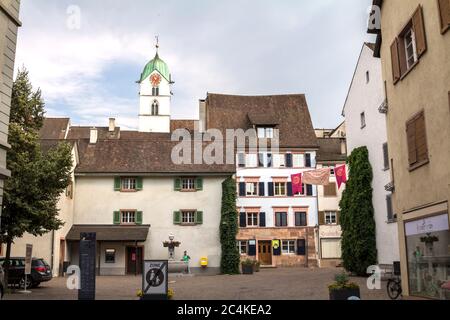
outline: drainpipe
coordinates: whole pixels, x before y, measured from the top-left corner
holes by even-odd
[[[52,233],[51,242],[51,264],[52,276],[53,278],[54,272],[54,254],[55,242],[54,244],[55,238],[55,232],[53,229]]]

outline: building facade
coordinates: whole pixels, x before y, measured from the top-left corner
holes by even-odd
[[[450,156],[450,61],[450,5],[448,0],[426,1],[415,0],[405,1],[386,0],[374,1],[374,5],[381,6],[381,30],[369,30],[378,34],[375,55],[381,57],[383,78],[386,84],[387,100],[387,132],[389,147],[389,155],[393,177],[393,207],[398,219],[400,256],[403,292],[408,296],[417,296],[438,299],[449,299],[450,264],[449,225],[450,171],[448,163]]]
[[[396,217],[392,209],[392,192],[386,189],[392,181],[391,174],[391,166],[389,158],[389,148],[386,127],[385,105],[386,99],[382,74],[381,59],[374,57],[374,44],[365,43],[362,48],[343,110],[343,115],[346,119],[348,156],[356,148],[364,146],[368,148],[370,161],[373,173],[373,179],[372,183],[373,193],[372,201],[374,209],[374,217],[376,225],[376,238],[378,257],[378,263],[382,266],[382,270],[392,270],[393,262],[399,260],[398,229]]]
[[[320,129],[316,129],[316,133],[319,149],[317,156],[317,168],[330,168],[330,184],[325,186],[318,186],[318,221],[319,227],[316,234],[319,263],[320,267],[335,267],[341,265],[341,242],[342,232],[340,224],[340,202],[342,194],[345,189],[345,183],[339,189],[337,183],[334,169],[338,166],[346,165],[346,124],[344,122],[336,128],[331,130]]]
[[[10,109],[15,59],[16,46],[18,29],[21,25],[19,18],[20,0],[0,0],[0,66],[1,70],[0,75],[0,82],[1,86],[0,91],[0,224],[1,222],[1,207],[3,195],[4,180],[10,176],[10,172],[6,167],[6,156],[7,150],[11,147],[8,143],[8,133]],[[0,254],[2,250],[0,243]]]

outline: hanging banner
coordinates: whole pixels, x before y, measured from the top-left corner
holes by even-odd
[[[335,167],[335,174],[338,186],[338,188],[339,190],[341,186],[344,182],[344,184],[347,182],[346,167],[344,164],[343,166]]]
[[[302,181],[304,184],[315,185],[329,185],[330,181],[330,169],[328,168],[324,168],[315,170],[311,171],[308,171],[303,173]]]
[[[291,176],[292,186],[293,195],[301,194],[303,193],[302,182],[302,175],[300,174],[296,174]]]

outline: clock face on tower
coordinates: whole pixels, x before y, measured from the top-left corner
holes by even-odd
[[[151,74],[150,81],[153,87],[158,87],[160,85],[161,81],[161,76],[157,73],[156,73],[152,75]]]

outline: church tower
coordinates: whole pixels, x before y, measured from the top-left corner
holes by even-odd
[[[156,48],[156,56],[145,67],[143,71],[139,82],[140,86],[140,102],[139,125],[139,132],[170,133],[171,97],[171,85],[173,84],[168,66],[159,56],[158,51],[159,46],[157,43]]]

